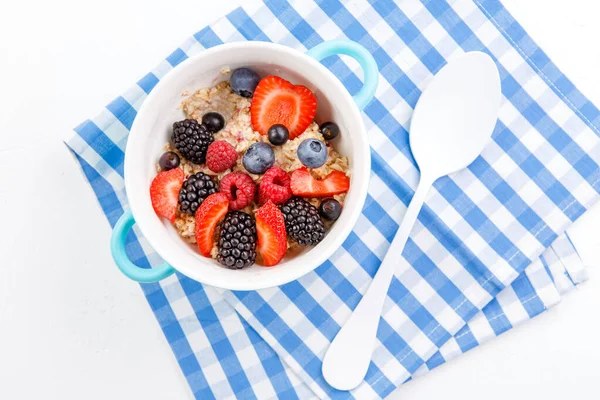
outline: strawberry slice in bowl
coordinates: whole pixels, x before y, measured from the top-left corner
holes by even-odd
[[[303,133],[313,121],[317,107],[317,99],[311,90],[301,85],[294,85],[280,77],[272,75],[266,77],[261,80],[255,90],[250,108],[251,118],[253,129],[263,135],[267,135],[270,127],[277,124],[285,125],[289,132],[289,141]]]
[[[225,194],[218,192],[207,197],[198,208],[196,212],[195,238],[200,252],[204,257],[210,257],[215,243],[214,237],[216,228],[218,224],[225,216],[229,208],[229,200]]]
[[[315,179],[306,168],[301,168],[294,171],[291,176],[291,190],[294,195],[304,197],[326,197],[347,192],[350,187],[350,179],[342,172],[333,170],[324,179]]]
[[[273,266],[279,263],[284,256],[287,250],[287,236],[284,217],[280,210],[270,199],[263,206],[257,210],[255,214],[257,233],[257,246],[256,251],[261,257],[263,262],[263,266]]]
[[[185,175],[182,169],[178,168],[175,168],[168,171],[161,171],[153,180],[150,187],[150,196],[152,205],[156,214],[167,219],[173,223],[175,220],[178,202],[179,193],[184,183]]]

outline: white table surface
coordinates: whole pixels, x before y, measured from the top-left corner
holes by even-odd
[[[83,119],[92,115],[171,52],[180,42],[206,24],[236,7],[240,0],[199,1],[195,0],[107,0],[90,2],[73,0],[33,0],[26,2],[4,2],[0,10],[0,249],[0,399],[183,399],[192,398],[189,389],[138,285],[124,278],[112,264],[108,248],[110,230],[89,186],[60,140]],[[566,298],[557,308],[413,382],[391,395],[392,399],[435,399],[460,396],[462,400],[497,399],[598,399],[600,395],[600,346],[596,346],[600,321],[600,272],[591,268],[591,280]],[[504,0],[507,7],[566,74],[595,104],[600,105],[600,25],[597,21],[600,5],[590,0]],[[587,214],[569,231],[588,265],[600,264],[600,206]]]

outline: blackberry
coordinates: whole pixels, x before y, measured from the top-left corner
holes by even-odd
[[[284,219],[288,236],[301,245],[306,246],[310,246],[318,244],[323,238],[325,234],[325,229],[317,208],[305,200],[295,196],[280,206]]]
[[[249,266],[254,263],[256,256],[256,244],[257,238],[256,223],[254,218],[248,214],[240,211],[229,211],[225,217],[220,228],[220,235],[218,243],[218,250],[217,261],[224,266],[231,269],[241,269]]]
[[[218,191],[216,185],[209,175],[201,172],[196,173],[196,174],[189,176],[183,185],[180,191],[178,200],[181,212],[194,215],[200,204],[210,195]]]
[[[183,157],[196,164],[205,164],[207,148],[214,140],[212,133],[208,130],[206,126],[193,119],[186,119],[173,124],[173,132],[171,137],[173,144],[179,151]]]

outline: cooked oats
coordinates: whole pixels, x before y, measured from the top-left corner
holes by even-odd
[[[215,140],[225,140],[233,146],[239,154],[238,159],[233,167],[218,174],[211,171],[205,166],[195,164],[186,159],[169,143],[164,146],[164,151],[173,151],[179,155],[181,161],[180,166],[187,176],[200,172],[210,175],[218,182],[226,175],[233,171],[241,171],[249,174],[258,185],[263,175],[252,174],[245,170],[241,162],[243,153],[254,143],[260,141],[268,143],[268,137],[253,130],[251,122],[250,109],[251,100],[235,94],[231,88],[228,81],[223,81],[212,87],[200,89],[190,95],[186,93],[181,105],[186,118],[192,118],[201,121],[203,115],[209,112],[217,112],[224,116],[226,123],[223,129],[214,135]],[[303,166],[296,156],[296,150],[302,141],[309,138],[314,138],[325,142],[316,122],[312,122],[304,133],[292,140],[288,140],[283,146],[274,146],[275,164],[287,172],[291,172]],[[350,172],[348,159],[339,155],[332,147],[328,145],[328,157],[326,163],[319,168],[310,170],[314,177],[323,178],[333,171],[341,171],[350,177]],[[194,235],[195,225],[195,217],[178,211],[176,216],[175,227],[182,238],[191,244],[196,242]],[[254,203],[242,210],[253,215],[258,206]],[[316,198],[305,199],[318,208],[321,199]],[[298,249],[298,244],[288,239],[288,250]],[[332,196],[343,205],[345,194]],[[231,71],[225,66],[221,72],[226,75]],[[216,246],[212,250],[211,256],[215,258],[217,254]],[[332,223],[328,221],[326,228],[330,227]]]

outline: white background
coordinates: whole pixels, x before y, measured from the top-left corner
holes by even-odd
[[[112,263],[108,249],[109,227],[85,180],[61,141],[82,119],[91,116],[158,63],[188,36],[237,6],[241,0],[202,1],[198,0],[6,1],[0,1],[0,222],[0,399],[46,398],[51,399],[186,399],[191,397],[187,384],[137,284],[123,277]],[[600,272],[592,268],[591,279],[558,306],[539,318],[401,388],[390,399],[420,399],[458,398],[465,400],[496,399],[600,399],[600,347],[597,340],[600,323]],[[598,23],[599,3],[587,0],[504,0],[505,5],[558,65],[595,104],[600,105],[600,27]],[[570,231],[587,264],[600,264],[600,208],[595,208]]]

